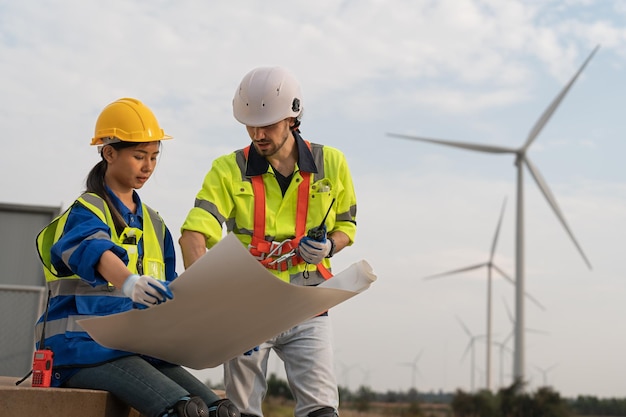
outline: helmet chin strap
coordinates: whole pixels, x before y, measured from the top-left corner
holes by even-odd
[[[114,143],[121,142],[119,138],[115,137],[105,137],[101,139],[102,141],[102,146]]]

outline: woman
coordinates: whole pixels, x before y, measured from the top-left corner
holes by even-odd
[[[137,192],[149,179],[156,165],[161,140],[172,139],[163,132],[151,110],[137,99],[122,98],[106,106],[97,120],[92,145],[97,145],[102,159],[93,167],[86,180],[86,190],[67,211],[56,219],[38,235],[37,244],[50,294],[48,313],[40,318],[37,325],[38,335],[45,328],[45,339],[39,349],[51,349],[54,355],[51,386],[107,390],[146,416],[238,416],[239,412],[229,400],[222,400],[204,384],[181,367],[153,358],[103,347],[93,340],[76,322],[86,316],[100,316],[123,312],[134,308],[150,308],[174,297],[168,286],[177,276],[175,269],[175,253],[171,234],[158,213],[142,203]]]

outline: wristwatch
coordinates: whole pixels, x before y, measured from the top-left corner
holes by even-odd
[[[330,242],[331,243],[331,247],[329,252],[326,258],[332,258],[333,254],[334,255],[336,245],[335,247],[335,244],[334,239],[330,237],[327,237],[327,238]]]

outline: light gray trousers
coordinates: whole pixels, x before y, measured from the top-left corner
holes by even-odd
[[[311,412],[323,407],[331,407],[337,410],[339,405],[338,389],[334,372],[334,359],[332,345],[332,330],[329,316],[319,316],[308,320],[280,334],[259,346],[259,352],[255,351],[250,355],[240,355],[224,364],[224,380],[227,397],[244,413],[262,417],[262,402],[267,390],[267,368],[269,356],[272,348],[284,363],[287,379],[296,401],[295,417],[305,417]]]

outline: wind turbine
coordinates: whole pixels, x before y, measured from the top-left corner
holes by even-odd
[[[338,365],[342,368],[341,373],[342,380],[345,381],[345,387],[349,389],[350,387],[350,383],[349,378],[350,374],[353,369],[357,368],[357,364],[348,365],[340,361],[337,361],[337,365]]]
[[[501,343],[503,346],[507,344],[509,340],[513,337],[517,328],[515,321],[515,319],[512,314],[507,302],[503,296],[503,303],[509,320],[513,326],[513,329]],[[526,327],[524,328],[524,332],[539,334],[548,335],[549,333],[545,331]]]
[[[500,376],[499,383],[500,387],[503,387],[504,375],[504,356],[505,350],[512,354],[512,350],[507,347],[506,344],[509,341],[507,340],[511,337],[507,337],[504,341],[500,342],[495,341],[493,344],[499,347],[499,351],[500,367],[499,366],[500,372]]]
[[[482,152],[501,154],[507,153],[515,155],[515,164],[517,168],[516,250],[516,312],[514,358],[513,374],[516,379],[524,380],[525,361],[524,324],[525,265],[524,258],[524,227],[523,168],[525,164],[532,177],[564,228],[590,270],[591,265],[571,231],[553,195],[542,176],[527,156],[528,149],[552,116],[573,84],[599,48],[597,45],[579,69],[542,114],[530,131],[526,140],[521,147],[515,148],[491,145],[468,143],[392,133],[387,135],[401,138],[426,142]]]
[[[359,366],[358,369],[362,371],[363,375],[362,383],[361,386],[367,387],[371,386],[369,385],[370,381],[370,373],[371,373],[369,368],[365,368],[361,366]]]
[[[542,373],[543,387],[547,387],[549,386],[547,382],[547,373],[553,369],[558,365],[556,364],[553,365],[545,369],[535,366],[536,369]]]
[[[416,356],[412,362],[405,362],[398,364],[402,366],[407,366],[411,367],[412,375],[412,380],[411,378],[412,383],[411,388],[416,389],[416,376],[419,371],[417,364],[423,352],[423,348]]]
[[[487,310],[486,341],[487,345],[486,350],[486,389],[491,390],[492,362],[491,358],[492,356],[491,348],[492,344],[492,273],[493,269],[500,274],[503,278],[514,285],[515,281],[493,262],[496,247],[506,205],[506,197],[503,202],[499,218],[491,247],[489,258],[486,262],[424,277],[424,279],[431,279],[470,271],[486,267],[487,269]],[[543,310],[545,310],[544,306],[528,293],[525,293],[527,297]]]
[[[509,319],[513,326],[513,329],[503,341],[502,343],[506,344],[514,334],[514,330],[516,329],[515,322],[515,320],[506,301],[506,300],[503,296],[503,301],[507,315]],[[526,332],[538,334],[548,335],[549,333],[545,331],[541,330],[534,329],[526,327],[524,330]]]
[[[462,327],[465,332],[469,337],[469,341],[463,354],[461,361],[462,362],[471,350],[471,364],[470,368],[471,384],[471,392],[474,392],[475,384],[475,350],[474,345],[475,341],[484,337],[484,335],[473,335],[467,327],[457,315],[456,318],[457,320]]]

